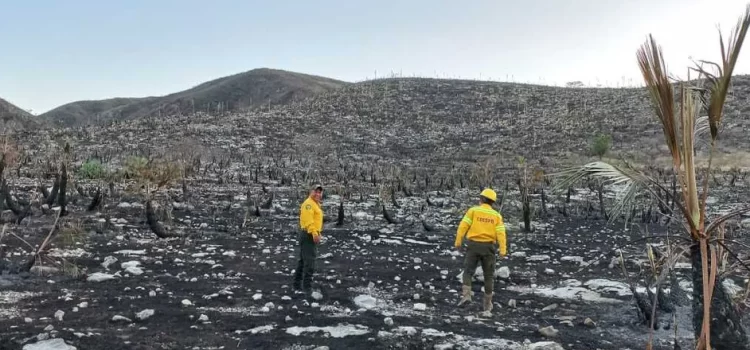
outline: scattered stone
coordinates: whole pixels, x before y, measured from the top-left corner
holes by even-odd
[[[565,350],[561,345],[555,342],[547,341],[543,342],[539,342],[533,343],[528,345],[528,349],[531,350]]]
[[[126,317],[120,315],[116,315],[110,320],[113,322],[123,321],[125,322],[132,323],[132,320]]]
[[[63,318],[65,314],[65,312],[61,310],[57,310],[54,315],[55,319],[56,319],[61,322],[63,321]]]
[[[67,344],[63,339],[59,338],[52,338],[54,339],[43,340],[36,343],[31,344],[27,344],[23,346],[22,350],[77,350],[77,348],[73,346]]]
[[[507,266],[503,266],[498,269],[496,274],[497,276],[498,277],[502,279],[508,279],[510,276],[510,270]]]
[[[586,318],[584,321],[584,325],[588,327],[593,328],[597,327],[596,323],[590,318]]]
[[[555,337],[558,335],[559,331],[552,326],[548,326],[539,329],[539,333],[543,335],[544,337],[551,338]]]
[[[384,323],[388,326],[393,326],[394,324],[394,322],[392,318],[391,317],[387,317],[384,319]]]
[[[141,311],[136,314],[135,318],[140,321],[143,321],[149,318],[154,315],[155,311],[154,309],[146,309]]]
[[[92,274],[87,277],[87,281],[92,282],[101,282],[109,280],[115,279],[115,276],[111,274],[101,273],[102,272],[97,272]]]
[[[107,256],[101,264],[101,266],[108,270],[110,265],[111,265],[117,262],[119,260],[115,257],[111,256]]]
[[[376,307],[376,304],[377,300],[373,297],[369,295],[360,295],[354,298],[354,303],[359,307],[366,309],[371,309]]]
[[[191,306],[192,304],[192,302],[191,301],[187,299],[183,299],[181,302],[181,304],[185,307]]]
[[[426,304],[422,303],[415,303],[413,307],[414,310],[421,311],[425,311],[427,308]]]

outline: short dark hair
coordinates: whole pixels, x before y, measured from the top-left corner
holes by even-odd
[[[481,196],[480,194],[480,201],[484,203],[492,205],[493,203],[494,205],[494,201],[484,196]]]
[[[322,192],[323,191],[323,187],[321,185],[318,185],[314,186],[313,190],[318,192]]]

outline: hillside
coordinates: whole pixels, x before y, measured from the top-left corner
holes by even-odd
[[[348,83],[326,78],[280,70],[266,69],[256,69],[250,71],[209,81],[187,90],[160,97],[130,98],[118,98],[96,101],[78,101],[61,106],[39,116],[40,119],[62,126],[76,126],[115,120],[125,120],[146,117],[193,113],[199,111],[206,111],[210,112],[226,110],[234,111],[278,104],[285,104],[293,100],[304,98],[344,86]]]
[[[0,130],[12,129],[17,130],[26,129],[37,124],[33,119],[33,115],[22,109],[1,98],[0,99]]]
[[[96,154],[111,160],[135,153],[150,154],[173,154],[188,151],[209,160],[230,153],[259,157],[312,159],[322,167],[334,167],[344,160],[356,162],[365,159],[383,164],[400,163],[404,167],[428,173],[436,169],[472,167],[489,156],[512,172],[518,156],[547,164],[576,163],[591,155],[589,148],[594,135],[600,133],[613,137],[613,157],[627,156],[649,163],[668,154],[663,144],[663,136],[644,89],[565,88],[507,83],[406,78],[386,79],[353,84],[296,102],[265,109],[223,113],[172,114],[157,118],[132,119],[115,125],[88,126],[83,134],[59,130],[80,152],[81,159]],[[750,108],[744,98],[750,89],[750,76],[739,76],[735,80],[733,93],[728,99],[724,129],[715,166],[749,166],[747,156],[750,140],[745,135],[750,129],[750,120],[745,116]],[[27,141],[39,145],[50,143],[45,134]]]

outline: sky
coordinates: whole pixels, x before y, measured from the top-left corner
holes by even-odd
[[[0,0],[0,97],[37,115],[72,101],[124,97],[160,96],[187,89],[209,80],[262,67],[319,75],[351,82],[392,75],[491,80],[557,85],[576,80],[590,86],[633,86],[642,84],[635,52],[651,33],[663,48],[671,72],[685,77],[691,59],[720,59],[717,25],[726,37],[744,11],[748,0],[635,0],[473,0],[370,0],[263,1],[247,0],[138,0],[116,1],[86,0]],[[741,54],[735,74],[750,74],[750,46]]]

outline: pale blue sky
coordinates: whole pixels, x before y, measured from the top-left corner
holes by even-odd
[[[515,81],[561,85],[572,80],[611,85],[641,81],[634,53],[650,32],[664,46],[671,69],[683,75],[689,57],[716,59],[719,52],[716,27],[720,22],[726,35],[744,10],[745,0],[623,0],[610,4],[600,0],[472,0],[284,1],[221,0],[209,1],[183,0],[0,0],[0,97],[37,114],[72,101],[167,94],[191,87],[205,81],[259,67],[277,68],[353,81],[399,72],[408,75],[504,80],[512,75]],[[750,47],[744,48],[737,73],[749,73]]]

